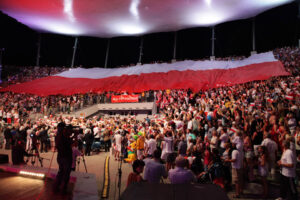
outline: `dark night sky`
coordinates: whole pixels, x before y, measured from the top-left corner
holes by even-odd
[[[290,46],[294,46],[298,45],[299,32],[298,3],[292,3],[271,10],[261,14],[255,18],[256,26],[256,47],[258,52],[268,51],[277,47]],[[0,14],[0,48],[5,48],[3,59],[3,65],[9,65],[26,66],[35,64],[36,60],[38,33],[19,23],[15,20],[1,13]],[[251,31],[252,19],[242,20],[224,23],[216,26],[215,30],[216,34],[216,41],[215,52],[217,57],[222,57],[230,55],[248,55],[252,49],[252,35]],[[177,34],[177,59],[196,59],[209,57],[211,52],[211,27],[180,30]],[[41,53],[40,66],[70,66],[74,43],[74,37],[45,33],[41,33]],[[173,50],[174,32],[167,32],[144,35],[144,52],[142,62],[147,63],[158,60],[165,61],[171,61],[173,54]],[[88,37],[79,37],[78,49],[75,64],[77,66],[81,65],[85,67],[104,67],[107,39]],[[108,67],[114,67],[138,62],[140,37],[118,37],[111,39],[110,54],[108,63]]]

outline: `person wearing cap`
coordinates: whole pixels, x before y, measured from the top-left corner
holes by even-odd
[[[196,182],[196,178],[192,171],[186,168],[188,165],[188,161],[182,156],[178,156],[175,161],[175,168],[169,170],[169,179],[172,185],[173,184],[187,184],[192,182]]]

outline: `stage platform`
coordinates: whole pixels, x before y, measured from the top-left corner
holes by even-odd
[[[99,199],[97,187],[96,175],[94,174],[78,172],[72,172],[70,177],[70,181],[72,186],[72,194],[70,194],[68,199],[81,200],[97,200]],[[1,164],[0,167],[2,175],[7,176],[4,174],[9,174],[8,177],[19,177],[19,172],[22,171],[45,174],[46,180],[50,180],[52,183],[55,178],[58,171],[57,169],[50,169],[48,174],[48,168],[43,168],[35,166],[25,165],[17,165],[5,164]],[[47,188],[52,185],[48,183],[50,181],[45,181],[46,191],[51,192],[51,189]],[[18,199],[20,198],[0,198],[0,199]],[[1,197],[3,192],[0,190],[0,197]],[[14,183],[15,178],[10,178]],[[30,179],[32,178],[27,178]],[[35,199],[37,198],[32,198]]]
[[[72,195],[74,188],[74,184],[69,184],[68,190],[68,194],[53,194],[52,189],[53,180],[49,179],[45,180],[27,177],[19,176],[15,174],[7,172],[0,172],[0,199],[7,200],[64,200],[69,200],[73,198]]]

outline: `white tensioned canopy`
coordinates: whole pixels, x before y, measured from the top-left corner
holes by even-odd
[[[80,36],[113,37],[120,36],[141,35],[156,32],[174,31],[186,28],[206,26],[211,26],[228,21],[252,17],[267,10],[294,1],[292,0],[0,0],[0,10],[24,24],[36,30],[55,33]]]

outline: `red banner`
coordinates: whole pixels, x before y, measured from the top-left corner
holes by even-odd
[[[138,102],[138,99],[139,95],[113,95],[111,98],[111,102],[114,103],[121,103],[125,102],[127,103]]]

